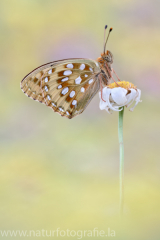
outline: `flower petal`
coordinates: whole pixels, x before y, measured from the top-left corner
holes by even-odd
[[[126,107],[129,107],[133,102],[136,98],[137,96],[137,91],[134,89],[130,89],[131,92],[128,94],[127,94],[126,98],[127,96],[127,100]]]
[[[140,102],[142,102],[142,100],[140,100],[141,94],[141,90],[139,89],[137,89],[137,95],[135,99],[136,102],[134,106],[129,110],[132,111],[133,111],[136,105]]]
[[[111,110],[116,111],[121,111],[122,110],[121,106],[118,105],[117,107],[117,104],[113,103],[114,102],[109,102],[109,104],[108,105]]]
[[[112,90],[106,87],[105,88],[104,87],[102,91],[102,95],[101,97],[101,92],[99,92],[100,102],[99,107],[102,111],[103,110],[108,106],[110,93],[111,91]],[[104,99],[106,101],[103,101]],[[103,100],[102,99],[103,97]]]
[[[123,88],[119,87],[115,87],[117,88],[113,88],[111,92],[111,95],[114,102],[121,106],[124,106],[126,104],[127,100],[126,93],[127,95],[127,90]]]

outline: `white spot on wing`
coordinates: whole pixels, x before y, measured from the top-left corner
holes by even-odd
[[[71,70],[67,70],[63,72],[63,75],[68,75],[72,74],[72,71]]]
[[[58,89],[62,88],[62,85],[60,85],[59,84]]]
[[[56,106],[56,105],[53,101],[52,104],[55,108]]]
[[[65,87],[62,91],[61,93],[64,95],[68,92],[69,88],[67,87]]]
[[[73,100],[72,103],[72,105],[76,105],[77,104],[77,100]]]
[[[93,72],[93,70],[90,66],[89,70],[92,72]]]
[[[85,92],[85,88],[83,86],[81,89],[81,92]]]
[[[45,82],[48,82],[48,77],[45,77]]]
[[[67,113],[65,114],[70,115],[68,111],[65,112]]]
[[[90,85],[93,81],[93,79],[90,79],[89,82]]]
[[[75,83],[78,84],[80,84],[82,80],[80,76],[76,79],[75,78]]]
[[[60,111],[64,112],[64,111],[60,106],[59,109]]]
[[[48,87],[46,85],[44,88],[47,93],[48,91]]]
[[[88,77],[88,75],[86,74],[83,76]]]
[[[60,81],[64,82],[68,80],[70,78],[66,77],[64,78]]]
[[[51,98],[48,94],[47,96],[48,100],[51,100]]]
[[[51,68],[48,72],[48,74],[51,74],[52,73],[52,69]]]
[[[85,64],[81,64],[79,69],[82,70],[86,69],[85,68]]]
[[[66,67],[69,68],[73,68],[73,64],[71,62],[69,65],[68,63]]]
[[[68,95],[72,98],[75,94],[75,91],[71,91],[70,95]]]

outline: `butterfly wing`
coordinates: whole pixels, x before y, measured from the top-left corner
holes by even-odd
[[[88,59],[66,59],[45,64],[37,68],[27,75],[21,82],[21,88],[24,93],[29,97],[46,105],[52,108],[56,112],[58,112],[61,116],[65,116],[68,118],[72,118],[78,114],[82,113],[99,89],[99,81],[97,76],[100,71],[100,67],[96,61]]]

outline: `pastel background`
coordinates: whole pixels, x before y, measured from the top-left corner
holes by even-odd
[[[117,235],[111,239],[124,240],[132,239],[143,240],[158,240],[160,236],[160,109],[160,24],[159,17],[160,1],[156,0],[151,1],[125,0],[118,1],[96,0],[0,0],[0,131],[0,230],[39,230],[43,229],[52,230],[58,229],[89,230],[96,228],[107,231],[108,228],[115,230]],[[103,50],[103,36],[105,23],[114,28],[106,47],[114,54],[114,68],[122,80],[130,81],[142,90],[142,101],[132,113],[125,109],[124,120],[125,170],[125,192],[124,219],[119,219],[119,152],[117,127],[118,119],[117,112],[110,115],[106,112],[100,111],[98,95],[94,98],[83,114],[71,120],[61,117],[45,106],[26,97],[20,89],[20,82],[25,75],[38,66],[55,60],[75,57],[97,59]],[[63,239],[77,239],[77,237],[63,237]],[[3,239],[14,239],[9,236]],[[93,239],[101,239],[101,237],[94,237]],[[83,239],[91,239],[85,236]],[[15,239],[25,239],[19,237]]]

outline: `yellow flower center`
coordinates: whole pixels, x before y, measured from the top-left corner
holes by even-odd
[[[134,84],[130,83],[131,82],[122,81],[118,81],[116,84],[115,82],[108,85],[106,86],[112,89],[113,88],[120,87],[125,89],[128,90],[132,88],[133,89],[137,89],[136,85],[135,87]]]

